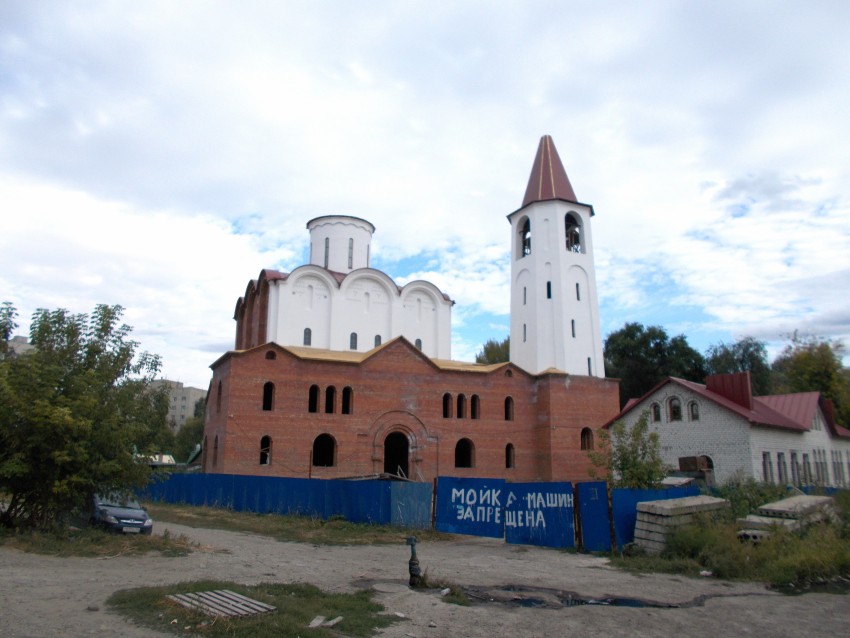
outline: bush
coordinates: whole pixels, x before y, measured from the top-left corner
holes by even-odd
[[[788,496],[787,489],[783,486],[756,482],[752,477],[739,476],[728,481],[722,485],[715,488],[713,492],[715,496],[726,499],[730,501],[732,515],[736,518],[745,516],[753,512],[763,504],[782,499]]]

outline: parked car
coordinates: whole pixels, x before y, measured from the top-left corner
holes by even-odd
[[[94,495],[93,501],[91,521],[94,525],[119,533],[140,533],[149,535],[152,533],[153,521],[147,513],[136,500],[113,494],[111,495]]]

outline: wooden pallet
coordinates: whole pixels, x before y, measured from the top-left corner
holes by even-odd
[[[211,616],[226,616],[233,617],[253,615],[275,611],[275,607],[247,597],[229,590],[214,590],[203,592],[195,592],[183,594],[167,595],[166,598],[188,608],[200,611]]]

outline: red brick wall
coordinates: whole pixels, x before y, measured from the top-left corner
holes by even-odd
[[[214,364],[213,393],[222,381],[222,406],[219,412],[213,395],[204,432],[209,445],[219,435],[218,465],[212,468],[212,454],[207,452],[206,472],[324,478],[349,477],[383,472],[384,440],[393,431],[403,432],[411,443],[409,467],[410,478],[427,481],[437,476],[498,477],[516,481],[588,479],[586,453],[580,450],[580,428],[589,426],[595,430],[618,413],[618,390],[616,381],[564,375],[546,375],[535,378],[510,365],[489,373],[438,369],[403,339],[393,341],[361,363],[299,359],[278,345],[267,345],[242,353],[231,353]],[[314,439],[323,432],[331,435],[337,444],[334,467],[314,467],[310,461]],[[455,468],[455,445],[463,437],[474,443],[474,468]],[[271,464],[260,466],[260,439],[267,434],[274,439]],[[262,409],[263,385],[270,381],[275,385],[274,406],[269,412]],[[318,414],[308,412],[309,388],[315,383],[321,389]],[[341,414],[342,393],[345,386],[353,388],[353,414]],[[332,384],[336,389],[335,413],[325,414],[325,389]],[[516,461],[513,469],[505,468],[505,446],[513,443]],[[506,422],[503,405],[507,395],[514,399],[514,420]],[[466,395],[466,418],[456,418],[457,395]],[[443,394],[452,394],[452,418],[443,418]],[[480,419],[471,419],[471,401],[474,394],[480,398]],[[276,359],[266,359],[266,352],[275,352]]]

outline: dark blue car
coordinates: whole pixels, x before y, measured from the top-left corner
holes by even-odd
[[[153,521],[147,513],[136,500],[118,495],[94,495],[93,503],[92,523],[105,529],[119,533],[142,534],[150,535],[152,531]]]

